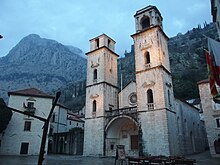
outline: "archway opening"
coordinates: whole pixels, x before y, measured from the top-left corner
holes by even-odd
[[[133,156],[138,156],[139,151],[138,132],[138,126],[136,122],[130,118],[128,117],[118,117],[118,118],[112,121],[106,130],[106,141],[105,139],[106,147],[106,156],[114,156],[116,152],[116,146],[119,145],[124,145],[125,147],[125,149],[126,155]]]
[[[220,138],[214,141],[214,146],[216,154],[220,154]]]
[[[144,17],[141,22],[142,29],[145,29],[150,27],[150,18],[148,17]]]

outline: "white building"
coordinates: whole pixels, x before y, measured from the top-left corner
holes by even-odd
[[[213,157],[220,157],[220,104],[214,102],[211,94],[209,82],[208,80],[204,80],[199,82],[198,81],[199,90],[203,111],[204,116],[205,124],[207,135],[210,152]]]
[[[38,120],[32,117],[15,112],[14,111],[12,117],[2,137],[1,141],[0,154],[5,155],[37,155],[39,154],[43,129],[42,129],[44,122]],[[30,113],[43,118],[47,118],[49,114],[52,104],[54,97],[47,94],[34,88],[29,89],[21,90],[13,92],[8,92],[9,98],[8,106],[15,109],[25,112]],[[47,151],[47,145],[46,148]]]
[[[68,110],[68,108],[63,105],[58,103],[55,107],[52,115],[48,132],[48,137],[46,141],[45,151],[56,153],[77,154],[82,154],[84,121],[80,119],[77,115]],[[5,155],[38,155],[40,150],[43,127],[44,122],[32,117],[15,112],[13,112],[13,115],[5,131],[0,137],[1,142],[0,149],[0,154]],[[47,94],[34,88],[30,88],[13,92],[9,92],[9,101],[8,106],[12,108],[38,116],[45,119],[47,118],[51,109],[54,97]],[[75,128],[81,128],[81,130],[77,132],[71,131]]]
[[[58,103],[54,110],[51,120],[48,147],[48,151],[49,153],[70,154],[82,154],[83,144],[83,137],[84,121],[79,118],[79,116],[74,113],[62,104]]]
[[[115,42],[111,38],[104,34],[90,40],[90,52],[88,52],[86,100],[85,121],[84,156],[115,156],[116,145],[124,145],[126,154],[130,156],[135,155],[184,155],[204,151],[206,146],[206,137],[204,131],[204,124],[200,119],[198,109],[175,98],[173,92],[172,77],[170,69],[169,56],[167,44],[168,38],[163,31],[162,22],[163,19],[158,9],[154,6],[149,6],[135,12],[135,21],[136,33],[132,35],[134,41],[136,73],[136,82],[132,82],[126,86],[123,90],[118,93],[117,80],[117,61],[118,55],[114,52]]]

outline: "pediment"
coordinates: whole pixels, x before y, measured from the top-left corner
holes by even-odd
[[[151,87],[155,85],[155,82],[153,81],[147,81],[143,83],[142,86],[143,88],[147,88]]]

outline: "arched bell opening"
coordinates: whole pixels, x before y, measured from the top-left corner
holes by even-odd
[[[141,20],[141,24],[142,30],[149,28],[151,24],[150,22],[150,18],[147,16],[143,17]]]

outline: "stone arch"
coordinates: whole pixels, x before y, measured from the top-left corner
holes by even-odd
[[[138,128],[139,126],[139,125],[137,121],[131,117],[127,115],[122,115],[115,117],[108,122],[108,123],[105,127],[105,131],[107,131],[107,130],[112,123],[116,120],[122,118],[127,118],[133,121],[137,126]]]
[[[125,147],[126,156],[127,155],[132,156],[137,156],[139,152],[138,135],[139,131],[139,127],[137,122],[131,117],[126,115],[122,115],[114,118],[106,125],[105,130],[105,152],[106,156],[114,156],[116,151],[116,146],[119,145],[124,145]]]

